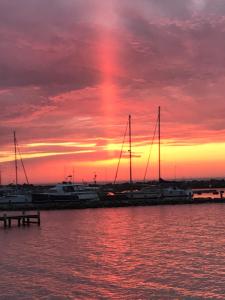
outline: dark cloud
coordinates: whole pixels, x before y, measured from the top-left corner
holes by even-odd
[[[73,84],[73,87],[77,89],[96,84],[99,80],[99,72],[97,68],[94,56],[95,50],[95,42],[91,43],[91,40],[85,42],[85,36],[92,35],[94,38],[95,32],[89,33],[89,29],[85,26],[78,26],[80,31],[82,31],[82,39],[72,37],[68,37],[68,41],[63,37],[59,37],[53,42],[49,41],[46,43],[39,40],[31,41],[27,36],[22,37],[23,41],[21,41],[20,34],[19,32],[14,33],[11,40],[5,41],[5,38],[8,39],[8,32],[2,33],[1,38],[2,42],[0,48],[0,86],[4,88],[12,86],[25,86],[34,85],[41,86]]]
[[[0,2],[0,35],[1,39],[0,50],[0,87],[21,86],[26,86],[33,85],[44,86],[53,84],[58,85],[71,83],[76,89],[94,85],[99,81],[99,72],[96,63],[95,55],[98,36],[98,26],[88,22],[90,14],[94,15],[95,1],[91,6],[91,1],[61,1],[57,0],[51,1],[24,0],[20,1],[3,1]],[[93,11],[86,10],[87,5]]]

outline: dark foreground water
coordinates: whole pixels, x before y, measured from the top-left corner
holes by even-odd
[[[29,228],[22,228],[0,229],[0,299],[150,299],[225,299],[225,204],[208,204],[206,205],[185,205],[105,209],[41,212],[42,224],[39,229],[35,224]]]

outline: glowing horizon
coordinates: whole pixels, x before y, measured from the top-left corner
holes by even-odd
[[[58,173],[62,174],[62,171],[66,164],[70,174],[72,168],[79,169],[80,174],[76,181],[92,181],[92,174],[97,173],[99,181],[113,181],[114,179],[122,144],[109,143],[104,146],[100,146],[99,150],[93,149],[97,146],[94,144],[89,144],[90,149],[80,150],[76,150],[52,152],[42,152],[41,149],[47,146],[64,145],[64,143],[33,143],[19,148],[27,151],[22,153],[22,157],[32,182],[44,182],[41,180],[32,180],[32,170],[29,170],[29,163],[34,164],[35,168],[40,164],[39,169],[46,165],[46,161],[42,162],[42,158],[55,157],[51,165],[57,166]],[[162,177],[166,179],[184,179],[197,177],[199,178],[222,177],[223,174],[219,175],[211,176],[211,172],[212,164],[218,167],[221,161],[221,158],[225,150],[225,143],[216,143],[193,145],[171,146],[171,141],[162,141],[161,153],[162,165]],[[146,166],[150,149],[150,145],[140,145],[140,141],[132,145],[133,153],[132,159],[133,163],[133,168],[134,180],[143,180]],[[147,174],[147,180],[156,180],[158,177],[158,144],[156,143],[152,146],[150,164]],[[126,142],[124,146],[120,166],[118,177],[119,181],[129,181],[129,166],[128,143]],[[14,153],[8,152],[0,152],[1,159],[2,163],[8,163],[8,168],[12,168],[9,173],[12,179],[5,183],[13,182],[14,170]],[[202,163],[204,166],[204,172],[205,176],[201,176],[201,171],[195,176],[191,176],[194,165],[197,169]],[[76,156],[82,154],[88,154],[86,159],[76,160]],[[98,151],[105,151],[104,159],[98,157]],[[36,152],[28,152],[28,148],[32,149],[36,146],[39,150]],[[88,156],[93,153],[97,154],[95,159],[88,159]],[[72,148],[73,143],[68,141],[67,147]],[[4,164],[1,164],[1,167],[4,180]],[[23,177],[22,172],[22,168],[19,169],[20,177]],[[70,156],[69,165],[65,156]],[[210,161],[210,157],[213,153],[213,160]],[[106,178],[105,170],[109,173]],[[64,181],[66,175],[60,179]],[[76,147],[79,143],[74,143]],[[85,172],[80,171],[84,168]],[[59,157],[63,157],[62,161]],[[20,180],[21,184],[24,181]],[[51,181],[59,181],[60,177],[58,180]]]

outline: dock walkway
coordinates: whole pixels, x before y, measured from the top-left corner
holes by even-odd
[[[0,222],[4,222],[3,223],[4,228],[8,228],[11,227],[13,221],[17,221],[17,225],[20,226],[28,226],[31,224],[38,224],[36,225],[40,226],[40,214],[39,210],[37,213],[28,213],[24,211],[23,210],[22,214],[16,214],[18,215],[13,214],[9,215],[5,213],[1,216],[0,217]]]

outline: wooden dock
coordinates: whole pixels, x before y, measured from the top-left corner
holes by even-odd
[[[22,214],[12,215],[7,215],[5,212],[2,217],[1,215],[0,218],[0,222],[4,222],[3,223],[4,228],[8,228],[12,226],[13,221],[16,221],[18,226],[28,226],[31,224],[38,224],[36,225],[40,226],[40,214],[39,210],[37,213],[31,213],[23,211]]]

